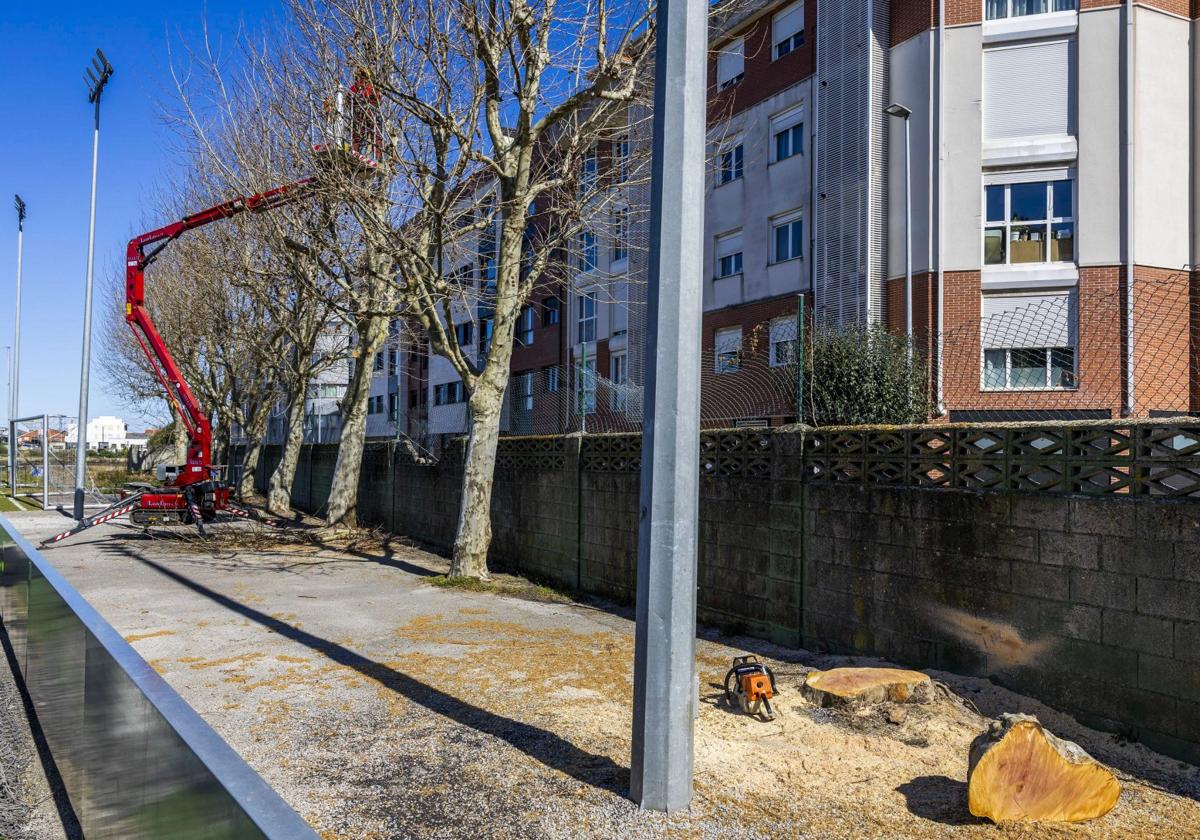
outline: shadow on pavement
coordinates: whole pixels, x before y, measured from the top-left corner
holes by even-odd
[[[350,649],[295,627],[209,588],[198,582],[122,546],[117,551],[204,597],[281,635],[320,653],[335,663],[348,667],[426,709],[503,741],[546,766],[570,776],[583,783],[623,796],[627,796],[629,769],[613,762],[610,758],[585,751],[553,732],[490,712],[425,684],[399,671],[370,659]]]

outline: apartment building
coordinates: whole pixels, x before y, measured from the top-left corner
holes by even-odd
[[[706,172],[703,411],[708,422],[779,423],[795,414],[771,373],[794,359],[798,297],[817,325],[881,324],[901,333],[906,325],[905,254],[911,256],[913,338],[931,366],[931,387],[941,417],[956,420],[1150,416],[1200,412],[1200,224],[1200,151],[1194,98],[1200,79],[1200,3],[1193,0],[861,0],[779,0],[713,22],[709,68],[709,163]],[[553,431],[548,415],[561,418],[560,429],[637,427],[645,349],[646,185],[616,178],[604,222],[582,236],[566,259],[565,282],[532,300],[513,362],[510,431]],[[461,385],[445,361],[432,358],[426,387],[408,401],[427,400],[430,429],[450,433],[466,428]],[[598,177],[619,169],[648,138],[633,132],[603,140],[585,166]],[[486,318],[463,311],[463,329],[486,330]],[[486,256],[471,264],[475,278],[487,274]]]

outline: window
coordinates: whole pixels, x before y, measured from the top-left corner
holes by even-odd
[[[612,141],[612,162],[615,180],[619,183],[625,181],[628,176],[630,149],[630,144],[628,138],[623,137]]]
[[[795,364],[797,360],[798,332],[796,319],[784,317],[771,320],[770,329],[769,365],[773,368]]]
[[[481,363],[486,359],[490,346],[494,331],[494,318],[488,317],[480,320],[479,325],[479,359]]]
[[[1059,138],[1073,134],[1075,103],[1074,84],[1075,40],[1043,40],[1030,43],[992,47],[983,52],[983,93],[982,112],[984,141],[1003,142],[1023,138]]]
[[[516,400],[515,407],[520,411],[529,412],[533,410],[534,392],[534,372],[519,373],[516,377]]]
[[[773,21],[773,58],[778,59],[794,51],[804,44],[804,18],[805,10],[803,0],[789,6],[775,15]]]
[[[535,314],[532,306],[526,306],[521,311],[518,320],[516,340],[522,346],[528,346],[534,344],[534,334]]]
[[[553,393],[558,391],[560,386],[559,369],[556,365],[543,368],[543,373],[547,392]]]
[[[460,348],[472,344],[474,339],[474,322],[468,321],[454,325],[454,330],[457,342]]]
[[[801,258],[803,254],[803,227],[802,218],[799,213],[795,213],[772,219],[773,241],[773,262],[778,263],[793,259]]]
[[[591,414],[596,412],[596,388],[595,357],[591,356],[580,361],[576,366],[577,383],[576,392],[576,408],[578,414]]]
[[[744,76],[744,40],[739,38],[723,46],[718,53],[717,62],[717,85],[719,90],[723,90],[737,84]]]
[[[388,419],[393,422],[398,421],[399,394],[395,392],[388,394]]]
[[[611,406],[614,411],[625,411],[628,406],[628,357],[626,353],[614,353],[610,359],[610,378],[612,383]]]
[[[741,367],[742,332],[740,327],[732,327],[716,331],[714,339],[714,372],[719,373],[731,373],[739,371]]]
[[[773,147],[772,152],[774,156],[773,160],[777,162],[803,153],[804,145],[804,125],[803,121],[804,113],[803,108],[795,108],[771,118],[771,132]]]
[[[1046,12],[1072,11],[1076,9],[1076,0],[986,0],[986,19],[991,20],[1048,13]]]
[[[583,272],[594,271],[597,265],[597,240],[594,232],[586,230],[580,234],[579,253],[579,269]]]
[[[720,279],[741,274],[743,267],[742,233],[741,230],[718,237],[715,244],[716,264],[716,278]]]
[[[434,404],[438,406],[462,403],[466,400],[465,388],[462,382],[458,382],[434,385]]]
[[[545,298],[542,303],[542,327],[557,325],[560,320],[560,302],[558,298]]]
[[[387,358],[388,376],[395,376],[397,371],[398,353],[396,349],[389,349],[387,352]]]
[[[580,294],[577,300],[577,310],[578,342],[590,342],[595,340],[596,332],[596,296],[594,292],[586,292]]]
[[[451,272],[449,279],[452,284],[465,289],[471,280],[472,268],[469,263],[461,266]]]
[[[743,174],[743,163],[744,153],[743,144],[739,142],[723,151],[718,155],[717,176],[717,186],[742,178]]]
[[[1073,180],[1061,180],[989,185],[985,187],[985,225],[983,243],[984,265],[994,266],[1066,262],[1074,262]]]
[[[986,390],[1015,389],[1060,389],[1076,387],[1075,371],[1076,301],[1075,291],[1012,295],[985,295],[981,302],[982,387]]]
[[[384,355],[383,351],[380,351],[375,354],[374,358],[373,371],[384,371]]]
[[[582,163],[581,170],[580,189],[582,195],[586,195],[594,191],[596,187],[598,179],[598,156],[596,147],[592,146],[585,154]]]
[[[612,262],[617,263],[628,259],[628,209],[620,208],[613,211],[613,229]]]

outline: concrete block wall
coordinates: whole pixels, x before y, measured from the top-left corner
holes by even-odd
[[[799,432],[733,432],[728,454],[706,455],[701,483],[698,618],[702,623],[792,646],[881,657],[915,667],[933,667],[989,678],[1067,711],[1096,727],[1123,733],[1167,754],[1200,763],[1200,506],[1195,501],[909,488],[866,484],[807,481],[803,436]],[[639,492],[636,437],[628,436],[623,457],[594,457],[577,436],[538,451],[506,438],[494,488],[492,563],[566,587],[631,603],[635,594]],[[452,544],[460,500],[461,458],[450,457],[432,466],[414,464],[405,454],[382,446],[366,452],[358,510],[361,521],[447,549]],[[337,448],[305,448],[292,498],[297,506],[316,512],[326,499]],[[737,435],[757,435],[749,452],[738,450]],[[269,448],[264,462],[272,468],[279,455]]]

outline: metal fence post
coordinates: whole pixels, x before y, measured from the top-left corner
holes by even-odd
[[[698,705],[695,648],[699,466],[700,347],[703,235],[708,3],[703,0],[661,0],[657,10],[654,128],[651,200],[646,397],[642,466],[636,608],[633,721],[630,796],[644,808],[668,812],[687,807],[692,797],[694,718]]]
[[[49,507],[49,450],[50,444],[49,433],[48,415],[42,414],[42,465],[43,471],[42,480],[42,487],[43,509],[48,511]]]
[[[9,471],[8,476],[10,492],[10,498],[16,498],[16,423],[15,418],[10,418],[9,425],[8,450],[8,463]]]

